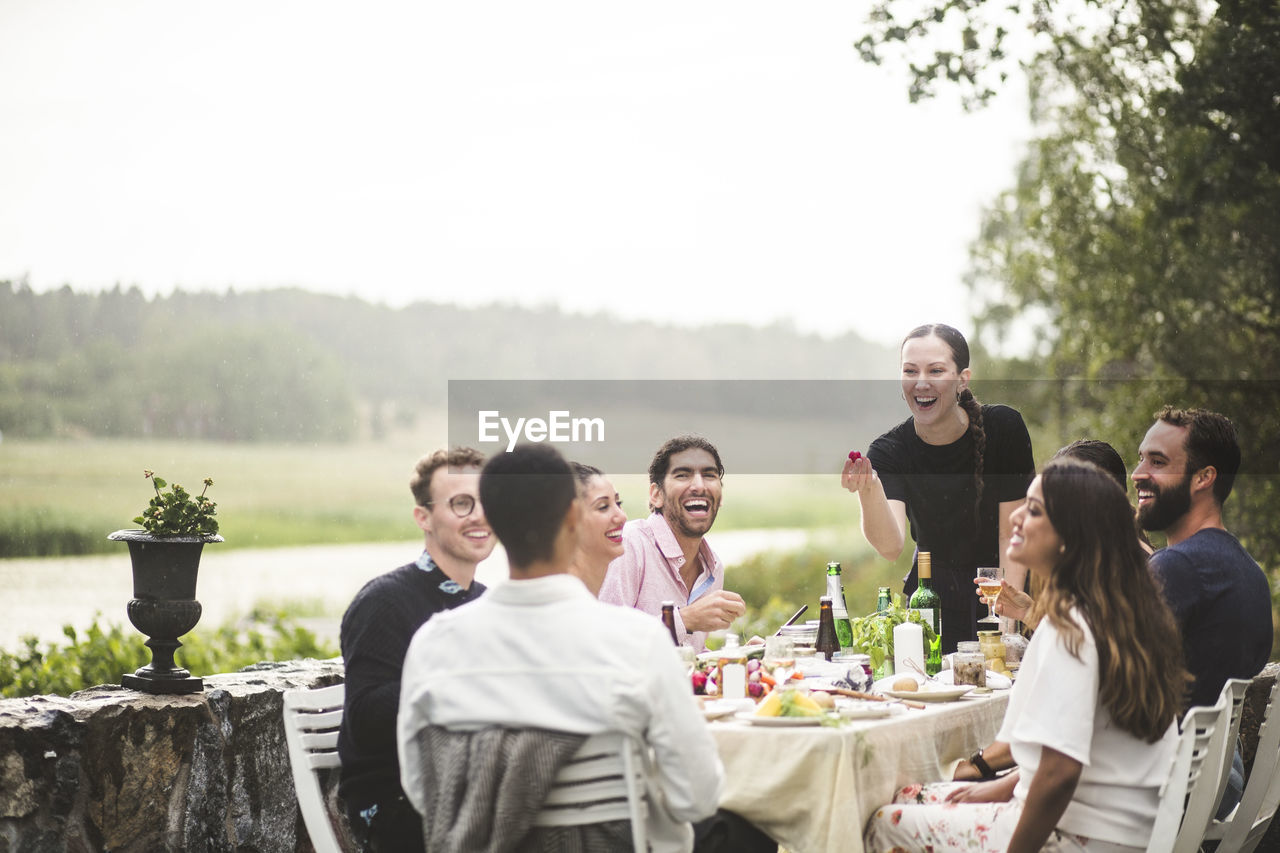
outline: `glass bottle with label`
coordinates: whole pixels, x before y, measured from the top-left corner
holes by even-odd
[[[737,699],[747,697],[747,650],[741,646],[738,634],[728,633],[725,638],[725,644],[721,650],[717,662],[717,683],[722,697],[728,699]]]
[[[823,655],[829,662],[835,653],[840,651],[839,639],[836,632],[832,601],[829,596],[821,596],[820,601],[819,628],[815,645],[816,653]]]
[[[841,649],[851,648],[852,642],[852,629],[842,584],[841,567],[839,562],[828,562],[827,567],[827,597],[831,598],[833,618],[838,641]]]
[[[925,663],[926,672],[930,675],[936,675],[941,669],[941,598],[932,586],[931,563],[931,553],[926,551],[920,551],[917,560],[918,586],[909,601],[909,608],[920,613],[925,622],[930,625],[935,633],[934,641],[928,643],[929,647]]]

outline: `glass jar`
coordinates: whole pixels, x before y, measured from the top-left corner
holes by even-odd
[[[988,668],[997,671],[1004,669],[1005,647],[1001,639],[1000,631],[978,631],[978,641],[984,657],[988,662]]]
[[[814,654],[817,632],[817,624],[815,623],[811,626],[807,623],[795,625],[785,626],[780,629],[780,636],[790,637],[793,641],[793,650],[796,657],[808,657]]]
[[[840,665],[843,673],[836,681],[836,686],[862,692],[869,691],[873,680],[870,655],[845,651],[833,655],[832,662]]]
[[[1007,666],[1011,669],[1019,665],[1029,642],[1019,632],[1002,635],[1002,641],[1005,653],[1004,658]]]
[[[957,644],[957,650],[952,659],[954,685],[970,685],[978,687],[986,687],[986,657],[980,641],[962,641]]]

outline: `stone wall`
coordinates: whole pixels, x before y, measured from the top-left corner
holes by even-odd
[[[99,686],[65,698],[48,696],[0,700],[0,853],[58,853],[183,851],[261,853],[312,850],[297,807],[283,731],[281,695],[285,689],[318,687],[343,681],[340,661],[306,661],[260,664],[237,673],[205,677],[205,693],[186,696],[151,696],[116,686]]]

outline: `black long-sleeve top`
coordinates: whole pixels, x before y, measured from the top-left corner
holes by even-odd
[[[388,802],[401,794],[396,740],[396,723],[404,658],[413,635],[433,614],[467,603],[481,594],[486,588],[476,581],[466,590],[445,575],[424,552],[418,563],[408,564],[374,578],[359,591],[346,611],[341,624],[340,639],[345,668],[345,704],[338,745],[342,766],[339,793],[349,808],[363,809],[375,803]]]

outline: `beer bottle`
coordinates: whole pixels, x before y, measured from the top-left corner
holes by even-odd
[[[663,623],[669,631],[673,644],[679,646],[680,644],[674,618],[675,605],[673,601],[663,601],[661,607],[661,618]]]
[[[840,644],[836,631],[831,597],[823,595],[820,599],[819,627],[815,645],[816,652],[825,656],[826,660],[830,661],[833,655],[840,650]]]
[[[879,587],[876,609],[877,612],[885,612],[891,607],[891,596],[889,587]]]
[[[918,588],[909,599],[909,608],[920,613],[923,620],[933,628],[936,637],[929,644],[925,665],[926,673],[934,676],[941,670],[941,641],[942,629],[940,612],[941,608],[941,599],[932,586],[931,567],[931,553],[926,551],[920,551],[917,560]]]
[[[834,624],[837,636],[841,649],[851,648],[852,642],[852,628],[842,584],[841,569],[840,563],[835,561],[827,563],[827,596],[831,598]]]

